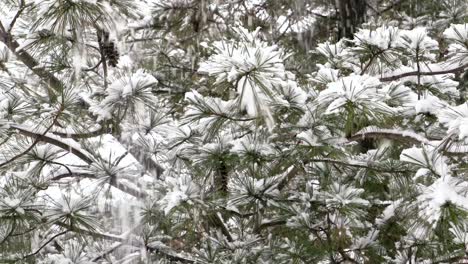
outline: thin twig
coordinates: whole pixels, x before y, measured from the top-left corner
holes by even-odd
[[[37,254],[46,246],[56,238],[69,232],[69,230],[68,230],[58,233],[52,237],[45,243],[39,247],[36,251],[32,252],[29,254],[22,257],[21,259],[17,259],[18,261],[33,256]]]

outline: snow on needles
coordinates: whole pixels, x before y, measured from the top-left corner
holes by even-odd
[[[327,88],[320,93],[316,101],[317,101],[319,105],[327,106],[326,111],[327,114],[339,113],[350,103],[357,107],[361,112],[365,108],[379,112],[392,112],[392,109],[383,102],[385,99],[385,93],[379,88],[380,82],[377,78],[367,75],[360,76],[358,75],[354,75],[341,78],[338,81],[329,83]]]
[[[441,154],[437,152],[436,147],[428,145],[422,148],[414,147],[408,149],[404,149],[401,153],[400,158],[401,161],[412,163],[420,167],[429,169],[435,173],[439,176],[445,176],[450,174],[449,166],[447,164],[447,158]]]
[[[355,35],[355,39],[354,41],[357,46],[364,44],[368,44],[376,46],[383,50],[393,47],[397,46],[399,34],[399,29],[395,27],[389,26],[391,27],[383,26],[377,28],[374,30],[364,29],[360,29]]]
[[[468,104],[465,103],[458,106],[453,107],[451,106],[447,107],[443,110],[439,112],[437,116],[438,116],[439,122],[448,127],[447,134],[452,135],[458,136],[458,140],[462,140],[466,143],[468,143]]]
[[[420,186],[421,195],[417,198],[420,203],[420,214],[428,219],[430,223],[436,224],[440,217],[444,206],[450,203],[465,210],[468,210],[468,198],[466,194],[468,190],[468,184],[460,179],[454,178],[450,176],[446,176],[438,179],[430,186]]]
[[[415,164],[435,174],[435,180],[430,184],[419,184],[418,187],[420,194],[417,198],[420,210],[419,214],[435,226],[441,216],[444,206],[451,204],[464,210],[468,210],[468,198],[467,194],[468,188],[468,183],[459,178],[451,177],[450,168],[448,164],[448,159],[436,151],[436,147],[426,146],[422,148],[413,147],[402,151],[400,158],[401,160]],[[421,174],[419,170],[416,177]]]
[[[185,202],[191,203],[191,200],[198,197],[200,188],[191,178],[189,175],[182,175],[178,177],[167,177],[165,180],[164,185],[166,185],[168,190],[164,197],[158,202],[164,210],[164,213],[167,214],[175,207],[176,207],[182,203]]]
[[[201,63],[198,71],[216,77],[216,84],[224,82],[232,83],[235,87],[239,96],[238,98],[241,109],[246,111],[249,116],[255,117],[260,115],[264,117],[268,125],[271,127],[273,123],[273,119],[269,105],[270,102],[279,102],[283,101],[279,95],[283,86],[291,89],[299,90],[301,89],[287,81],[294,76],[286,71],[283,63],[287,56],[282,49],[275,45],[269,45],[260,39],[259,32],[260,28],[253,32],[249,32],[245,29],[241,27],[234,30],[237,36],[241,41],[238,43],[231,41],[218,41],[213,44],[215,54],[210,57],[207,61]]]
[[[157,80],[151,75],[140,70],[129,76],[125,76],[112,82],[107,91],[107,96],[97,105],[92,106],[90,109],[93,114],[97,115],[99,120],[104,120],[112,118],[112,113],[115,109],[128,104],[134,104],[138,102],[150,102],[154,97],[152,94],[152,87],[157,84]]]
[[[453,24],[442,33],[451,43],[448,48],[448,57],[450,57],[450,61],[454,63],[458,63],[460,65],[468,62],[468,55],[466,49],[466,44],[468,40],[468,23],[464,24]]]

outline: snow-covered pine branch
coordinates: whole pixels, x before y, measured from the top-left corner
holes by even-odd
[[[0,1],[0,262],[65,263],[436,263],[462,261],[468,245],[467,203],[468,101],[468,3],[463,0],[438,1],[422,0],[327,1],[213,0],[10,0]]]

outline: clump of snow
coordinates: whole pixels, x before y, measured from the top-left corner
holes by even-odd
[[[447,133],[450,135],[454,135],[458,136],[458,140],[462,140],[466,143],[468,143],[468,102],[454,107],[449,106],[442,110],[438,112],[437,116],[439,120],[439,122],[446,126],[448,129]]]
[[[194,90],[190,92],[185,93],[185,100],[191,103],[188,107],[185,114],[186,117],[196,117],[205,114],[210,114],[224,116],[230,116],[235,102],[233,101],[225,101],[219,98],[211,97],[206,97]],[[205,110],[211,111],[209,113]]]
[[[468,23],[464,23],[466,24],[453,24],[443,32],[444,37],[445,37],[450,40],[463,43],[464,41],[468,40]]]
[[[418,97],[416,93],[414,92],[408,87],[404,85],[400,82],[392,82],[382,87],[382,91],[385,95],[384,97],[387,104],[393,107],[408,107],[412,106],[416,102]]]
[[[123,55],[119,57],[119,60],[117,66],[118,68],[127,69],[132,69],[134,65],[134,62],[132,58],[128,55]]]
[[[439,98],[428,93],[426,93],[424,97],[414,102],[414,106],[416,113],[430,113],[436,115],[439,111],[439,110],[445,107],[445,103],[439,99]]]
[[[358,205],[369,205],[369,201],[361,198],[359,196],[364,193],[364,189],[356,188],[350,185],[342,184],[336,182],[330,185],[330,191],[322,191],[319,195],[323,197],[328,206],[334,207],[337,206],[346,206],[351,204]]]
[[[384,210],[379,218],[376,219],[376,223],[379,227],[380,226],[384,224],[391,218],[396,215],[397,211],[397,210],[400,206],[402,202],[402,200],[396,200],[388,205]]]
[[[318,53],[319,53],[325,56],[330,60],[340,57],[344,56],[346,52],[346,46],[345,41],[341,40],[334,44],[333,44],[329,42],[326,42],[318,44],[316,49]]]
[[[387,112],[389,113],[393,111],[390,107],[383,102],[385,95],[380,87],[381,83],[377,78],[367,75],[359,76],[361,75],[353,75],[340,78],[338,81],[329,83],[326,89],[320,92],[316,100],[319,105],[327,106],[326,110],[326,114],[339,113],[344,110],[347,104],[350,103],[354,104],[358,110],[363,108],[364,106],[378,112]]]
[[[468,62],[468,56],[466,56],[467,51],[466,44],[468,40],[468,23],[463,24],[453,24],[448,28],[444,31],[443,35],[451,42],[448,48],[448,56],[450,59],[450,61],[459,65],[463,64]]]
[[[309,29],[316,21],[316,17],[311,15],[312,16],[307,16],[298,21],[294,20],[295,21],[291,20],[286,16],[280,15],[276,21],[278,26],[279,31],[282,33],[286,33],[295,32],[300,33],[305,31]]]
[[[260,28],[253,32],[249,32],[245,29],[240,27],[235,30],[237,37],[241,40],[240,44],[235,42],[229,41],[215,42],[213,46],[216,53],[210,57],[207,61],[201,63],[198,72],[209,74],[216,77],[216,84],[224,82],[229,82],[233,84],[237,90],[240,107],[253,117],[260,115],[264,116],[267,123],[271,127],[273,123],[269,102],[282,102],[276,87],[287,87],[282,91],[293,91],[298,97],[299,101],[304,101],[297,86],[291,84],[292,80],[287,80],[288,75],[283,62],[286,56],[283,50],[275,45],[270,45],[260,39],[259,34]]]
[[[193,181],[189,175],[181,175],[174,177],[166,177],[164,183],[167,189],[167,192],[164,196],[159,202],[159,204],[163,209],[164,213],[167,214],[175,207],[176,207],[184,202],[190,203],[199,196],[199,186]]]
[[[463,209],[468,211],[468,197],[466,194],[466,190],[468,187],[467,183],[451,176],[445,176],[437,179],[434,183],[429,186],[420,186],[421,195],[418,196],[418,200],[420,204],[420,212],[422,216],[435,225],[440,217],[441,213],[442,207],[448,203],[450,203]]]
[[[399,45],[400,46],[409,50],[415,53],[417,51],[419,56],[425,56],[430,59],[433,60],[436,58],[435,55],[430,53],[432,51],[438,49],[438,42],[428,36],[427,28],[422,27],[418,27],[411,30],[401,30],[400,35],[401,39]]]
[[[144,102],[154,98],[152,91],[152,87],[158,83],[155,77],[139,69],[137,72],[129,76],[125,76],[112,82],[107,91],[107,96],[97,105],[90,106],[90,111],[94,114],[98,116],[98,120],[106,120],[112,118],[112,113],[115,108],[123,106],[127,104],[134,104],[138,102]]]
[[[380,230],[375,229],[371,229],[366,236],[357,238],[356,240],[351,247],[351,248],[356,249],[362,249],[374,244],[378,237],[380,232]]]
[[[450,175],[450,170],[447,164],[447,158],[440,153],[438,153],[435,147],[429,145],[421,148],[415,147],[403,150],[400,156],[400,160],[403,161],[415,164],[421,167],[429,169],[434,172],[441,176]]]
[[[318,64],[319,69],[315,74],[314,78],[312,78],[313,81],[322,84],[327,85],[328,83],[335,82],[338,80],[339,76],[339,70],[325,67],[324,65],[320,64]]]
[[[431,171],[429,169],[425,168],[421,168],[419,169],[418,169],[416,173],[412,179],[415,181],[419,179],[420,177],[424,177],[425,176],[430,175]]]
[[[306,144],[312,146],[322,146],[323,144],[319,142],[320,140],[320,138],[316,135],[315,135],[313,130],[309,129],[310,130],[300,132],[300,133],[296,135],[297,138],[301,140]]]
[[[398,27],[388,26],[383,26],[375,29],[361,29],[357,32],[355,34],[354,42],[357,46],[362,45],[373,45],[383,50],[387,49],[391,47],[395,47],[398,46],[400,39],[399,40],[400,34]]]
[[[266,142],[260,142],[250,135],[246,136],[231,142],[233,146],[230,151],[237,154],[256,153],[266,156],[273,155],[275,154],[275,151],[271,145]]]

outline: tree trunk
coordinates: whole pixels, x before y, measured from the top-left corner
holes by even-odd
[[[354,34],[359,26],[365,21],[366,7],[366,0],[336,0],[338,10],[339,22],[338,38],[340,39],[344,37],[347,38],[352,39]]]

